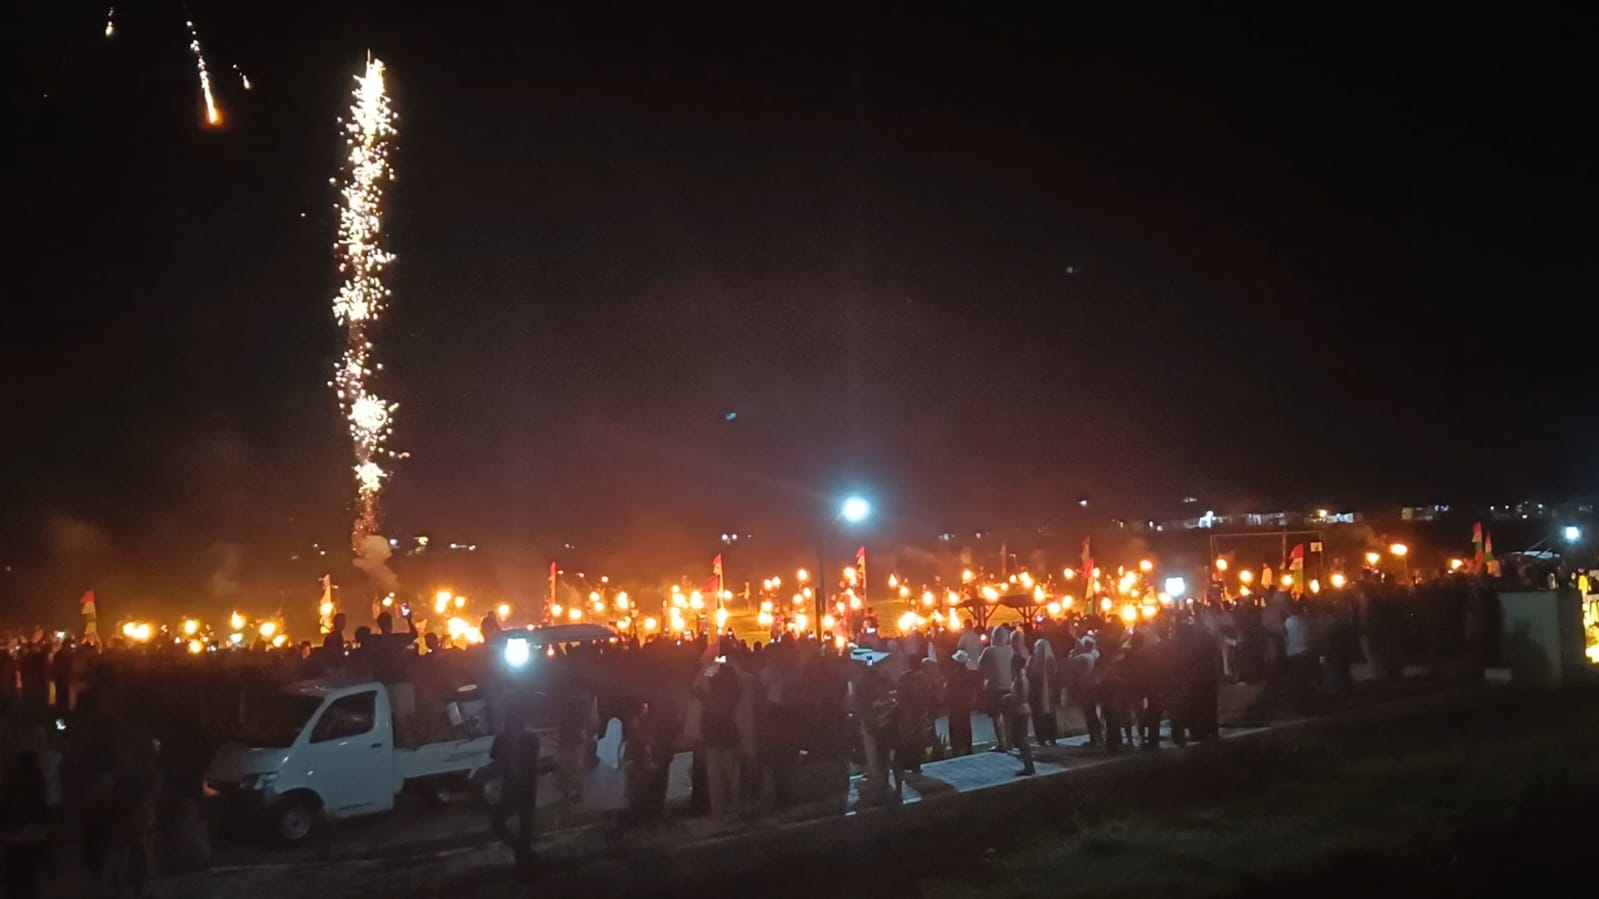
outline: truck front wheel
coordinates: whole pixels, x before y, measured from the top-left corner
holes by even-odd
[[[316,803],[307,796],[289,796],[276,808],[273,818],[274,835],[280,843],[290,846],[298,845],[306,841],[316,829],[320,812]]]

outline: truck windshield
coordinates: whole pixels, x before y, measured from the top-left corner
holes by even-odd
[[[293,693],[273,693],[255,704],[241,734],[241,741],[253,748],[280,748],[290,746],[309,719],[322,704],[322,697]]]

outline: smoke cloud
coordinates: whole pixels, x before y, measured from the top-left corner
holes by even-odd
[[[367,574],[373,585],[382,593],[395,592],[399,586],[397,577],[387,564],[391,556],[391,549],[387,539],[380,535],[370,535],[362,540],[354,565]]]
[[[236,595],[240,588],[239,577],[242,571],[244,555],[242,546],[235,543],[220,543],[212,546],[212,551],[218,558],[218,566],[210,576],[209,585],[210,594],[214,598],[222,598]]]
[[[56,512],[46,516],[45,527],[51,546],[58,559],[69,561],[80,561],[105,554],[110,549],[110,542],[104,531],[94,524],[65,513]]]

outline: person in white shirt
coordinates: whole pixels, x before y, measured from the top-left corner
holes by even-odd
[[[983,678],[984,704],[993,724],[997,751],[1009,751],[1011,742],[1004,711],[1004,698],[1011,691],[1013,650],[1010,645],[1010,629],[1002,624],[991,632],[989,645],[984,649],[978,659],[978,667]]]

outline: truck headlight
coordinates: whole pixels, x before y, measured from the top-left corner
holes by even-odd
[[[246,791],[262,791],[276,782],[278,776],[277,772],[261,772],[243,775],[240,782],[240,789]]]
[[[527,665],[531,657],[531,648],[528,640],[524,638],[512,637],[505,640],[503,651],[503,658],[507,665],[513,668],[520,668]]]

